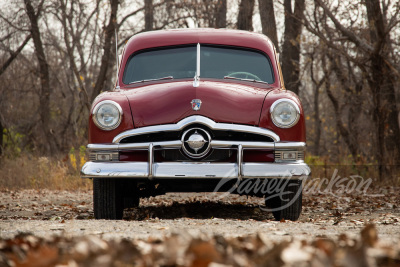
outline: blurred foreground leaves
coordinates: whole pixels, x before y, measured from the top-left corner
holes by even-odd
[[[172,234],[161,239],[150,238],[146,240],[104,240],[97,236],[74,237],[60,236],[44,239],[28,234],[21,234],[11,239],[0,240],[0,266],[147,266],[283,266],[400,266],[400,245],[390,246],[379,242],[377,231],[374,225],[368,224],[362,230],[359,238],[349,238],[344,232],[336,240],[324,238],[317,238],[310,242],[303,240],[292,239],[292,241],[273,242],[268,237],[268,233],[238,237],[209,236],[202,234],[195,235],[184,232]]]

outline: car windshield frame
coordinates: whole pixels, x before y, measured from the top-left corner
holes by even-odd
[[[228,80],[232,81],[259,82],[271,84],[275,83],[275,72],[270,57],[265,52],[255,49],[245,47],[213,44],[200,44],[201,48],[200,52],[200,56],[201,79],[218,79],[223,80],[229,77],[235,78]],[[196,48],[197,44],[187,44],[185,45],[180,45],[157,47],[140,50],[130,55],[125,65],[122,80],[124,85],[135,84],[146,81],[155,81],[160,80],[165,81],[164,77],[173,77],[174,80],[181,79],[193,79],[196,75]],[[166,67],[164,72],[160,72],[158,76],[152,76],[156,67],[161,66],[160,62],[164,64],[176,63],[175,56],[181,52],[186,55],[180,65],[192,66],[187,69],[179,70],[179,65],[173,66],[177,69],[172,71]],[[247,72],[241,69],[233,71],[214,69],[213,71],[210,63],[213,63],[222,67],[230,66],[235,66],[242,68],[243,63],[248,63],[247,67],[254,72],[256,72],[255,77],[253,75],[247,76],[242,74]],[[138,76],[134,76],[137,72],[147,70],[143,67],[147,67],[150,75]],[[206,58],[206,54],[210,54],[209,59]],[[234,73],[237,76],[229,76]],[[215,75],[209,74],[214,71]],[[215,55],[221,57],[216,59]],[[162,57],[157,59],[157,55]],[[178,74],[187,72],[183,75]],[[258,78],[257,74],[262,77]],[[138,59],[135,63],[135,58]],[[254,62],[258,63],[255,66]],[[220,72],[219,75],[215,73]],[[244,77],[237,77],[238,75]],[[257,67],[262,66],[263,68]]]

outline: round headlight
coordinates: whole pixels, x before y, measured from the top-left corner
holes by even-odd
[[[270,109],[271,116],[273,123],[277,126],[281,128],[289,128],[295,125],[298,121],[300,117],[300,110],[298,105],[293,101],[289,99],[279,99],[273,103]]]
[[[122,112],[122,110],[119,104],[115,102],[110,100],[106,100],[99,103],[95,106],[93,110],[92,117],[94,122],[100,129],[105,130],[112,130],[118,127],[121,122]]]

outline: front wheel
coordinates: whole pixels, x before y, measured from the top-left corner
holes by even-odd
[[[265,202],[266,206],[268,206],[271,210],[275,219],[279,221],[283,219],[287,220],[296,221],[300,216],[302,208],[302,180],[285,180],[287,181],[281,181],[287,184],[281,188],[283,189],[276,195],[267,196]]]
[[[122,184],[122,181],[117,179],[99,178],[95,178],[93,181],[93,199],[94,215],[95,219],[109,219],[120,220],[123,216],[124,200]]]

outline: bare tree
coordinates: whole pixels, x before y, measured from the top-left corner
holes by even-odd
[[[150,31],[153,30],[153,16],[154,18],[153,11],[153,0],[144,0],[145,19],[145,26],[144,30],[146,31]]]
[[[104,30],[105,37],[104,35],[103,55],[101,60],[100,71],[99,71],[91,97],[92,102],[96,96],[104,89],[103,87],[106,81],[107,77],[107,72],[109,68],[112,52],[112,40],[114,39],[115,31],[117,28],[117,13],[119,5],[119,0],[110,0],[111,7],[111,11],[108,24]]]
[[[314,127],[315,135],[312,140],[313,141],[314,153],[316,155],[320,155],[321,128],[320,108],[320,91],[330,73],[325,67],[324,70],[324,74],[322,78],[318,80],[318,72],[314,72],[317,65],[318,67],[316,56],[317,56],[315,50],[306,55],[311,59],[310,66],[310,75],[314,88],[314,96],[313,100],[314,114]],[[323,64],[325,63],[325,59],[323,55],[322,58]]]
[[[255,0],[241,0],[239,7],[239,10],[237,22],[237,28],[241,30],[253,31],[252,19],[253,15]]]
[[[300,78],[300,64],[300,48],[302,25],[301,21],[300,21],[303,16],[305,5],[305,0],[294,0],[294,11],[292,7],[292,0],[284,0],[285,21],[285,25],[284,38],[282,49],[282,72],[285,82],[286,88],[292,91],[297,94],[299,94]]]
[[[33,41],[38,62],[39,62],[39,76],[41,83],[40,101],[39,110],[42,126],[43,133],[45,138],[49,138],[51,134],[50,123],[50,95],[51,91],[50,86],[50,78],[48,62],[47,62],[44,50],[44,46],[42,40],[38,22],[41,10],[43,6],[44,0],[40,2],[38,7],[38,11],[36,13],[32,5],[31,0],[24,0],[27,15],[28,15],[30,23],[30,30]],[[46,144],[46,149],[49,154],[53,149],[50,142]]]
[[[273,1],[274,0],[258,0],[259,6],[260,17],[261,17],[262,32],[271,39],[276,48],[277,52],[279,52],[279,45],[278,41],[276,25],[274,8]]]
[[[400,135],[400,131],[398,117],[398,110],[395,89],[395,85],[398,75],[393,64],[391,63],[390,52],[390,39],[388,34],[400,21],[398,16],[400,4],[397,2],[397,8],[389,23],[385,25],[379,0],[365,1],[367,12],[369,35],[368,39],[364,38],[364,31],[358,34],[342,24],[336,17],[328,6],[321,0],[315,0],[316,4],[321,7],[335,26],[336,31],[346,38],[345,40],[355,45],[354,49],[347,50],[343,47],[339,47],[318,29],[307,23],[308,29],[318,36],[329,46],[333,49],[344,55],[354,63],[363,72],[363,76],[367,81],[371,92],[373,105],[372,120],[375,126],[377,147],[376,152],[376,160],[378,161],[380,177],[383,178],[386,173],[385,166],[389,163],[400,165],[400,143],[398,139]],[[359,58],[355,58],[351,53],[358,53]]]
[[[227,0],[218,0],[216,5],[215,12],[215,28],[226,28],[227,24],[226,14],[227,12]]]

